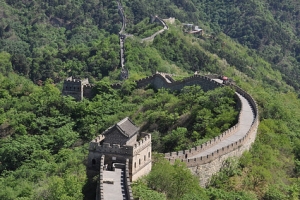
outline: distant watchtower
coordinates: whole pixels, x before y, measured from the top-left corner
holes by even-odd
[[[124,80],[128,79],[129,75],[129,72],[125,67],[121,69],[120,78],[120,80]]]
[[[82,80],[80,79],[75,78],[71,76],[64,81],[63,87],[62,94],[66,96],[68,95],[74,97],[77,101],[81,101],[84,97],[86,98],[90,98],[91,96],[92,87],[89,83],[88,79],[87,78]]]
[[[88,166],[89,170],[99,171],[101,155],[105,155],[105,160],[103,164],[107,166],[107,170],[112,170],[114,163],[126,163],[126,159],[129,159],[129,173],[131,181],[135,181],[140,177],[147,174],[151,171],[152,162],[151,161],[151,134],[139,134],[139,128],[127,117],[122,120],[116,124],[110,127],[100,135],[96,138],[90,142],[89,151],[88,162]],[[137,137],[141,137],[139,141]]]

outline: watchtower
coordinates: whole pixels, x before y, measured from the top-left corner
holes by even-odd
[[[151,171],[152,162],[151,161],[151,134],[143,134],[139,133],[139,128],[127,117],[122,120],[116,124],[110,127],[97,137],[90,142],[89,150],[88,163],[88,170],[99,171],[101,156],[105,155],[104,165],[105,165],[107,170],[112,170],[114,163],[126,163],[126,159],[129,159],[129,173],[131,181],[135,181],[140,177],[147,174]]]
[[[87,78],[85,79],[78,79],[71,76],[64,81],[63,87],[62,94],[66,96],[68,95],[73,97],[78,101],[82,100],[84,96],[85,97],[90,97],[91,95],[91,88],[92,88]]]
[[[125,67],[121,69],[120,78],[120,80],[124,80],[128,79],[129,75],[129,73],[128,69],[126,69]]]

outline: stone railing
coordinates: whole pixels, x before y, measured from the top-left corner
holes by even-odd
[[[248,131],[239,140],[235,141],[228,145],[220,148],[204,156],[196,157],[196,155],[212,147],[225,140],[239,131],[243,123],[241,120],[241,111],[239,115],[238,123],[229,129],[218,136],[207,142],[199,146],[186,150],[175,152],[171,152],[164,155],[166,159],[173,163],[177,160],[179,160],[186,163],[188,167],[192,170],[197,170],[198,166],[203,166],[213,161],[216,166],[213,170],[208,170],[207,175],[209,177],[220,169],[225,158],[232,156],[240,156],[244,151],[249,149],[256,136],[258,125],[259,124],[258,107],[252,96],[248,94],[248,93],[232,83],[229,83],[225,85],[229,85],[236,91],[237,103],[242,109],[242,101],[239,96],[240,95],[246,99],[250,106],[252,110],[254,117],[250,127]],[[215,88],[224,86],[223,84],[219,83],[211,78],[216,78],[220,77],[217,75],[212,75],[210,78],[202,75],[195,75],[182,80],[170,83],[164,78],[162,74],[158,73],[136,81],[138,88],[142,88],[148,85],[152,85],[156,89],[164,88],[172,90],[179,90],[187,86],[196,85],[200,85],[204,91],[215,89]],[[206,176],[204,181],[200,181],[200,184],[203,185],[207,183],[208,179]],[[207,168],[213,167],[212,165]],[[218,161],[219,159],[219,163],[215,163]],[[193,157],[195,158],[188,158]]]
[[[129,159],[126,159],[125,172],[125,176],[124,176],[126,191],[127,195],[127,199],[129,200],[133,200],[133,196],[132,191],[130,179],[129,168]]]
[[[104,200],[104,195],[103,180],[103,174],[104,164],[104,160],[105,156],[103,155],[101,156],[100,165],[100,169],[98,182],[98,186],[96,194],[96,200]]]
[[[256,137],[256,134],[259,122],[258,117],[258,108],[256,103],[250,95],[240,88],[234,85],[232,85],[236,92],[240,94],[247,99],[252,108],[255,117],[250,128],[247,132],[242,138],[235,142],[234,142],[227,146],[219,149],[205,156],[189,159],[188,157],[192,156],[207,149],[208,148],[213,146],[213,145],[218,143],[226,138],[226,135],[224,138],[223,134],[200,146],[187,150],[177,152],[167,153],[165,154],[165,158],[169,160],[172,164],[177,158],[181,161],[186,163],[188,167],[194,167],[192,166],[202,165],[218,158],[223,155],[233,151],[237,149],[247,143],[252,136]],[[240,120],[236,126],[231,128],[237,129],[239,125],[238,124],[242,122]],[[230,129],[227,131],[232,132]]]
[[[146,147],[150,145],[148,144],[151,143],[151,134],[148,134],[146,135],[140,140],[136,142],[133,146],[133,151],[134,155],[138,154],[141,151]]]
[[[173,160],[177,159],[182,160],[186,159],[202,152],[206,150],[219,143],[225,139],[231,136],[236,133],[239,129],[240,127],[241,117],[241,113],[239,113],[238,121],[235,125],[218,136],[206,142],[201,145],[191,148],[191,149],[174,152],[165,153],[164,156],[167,159]],[[242,103],[239,97],[236,95],[238,101],[237,104],[241,105],[242,107]]]
[[[110,143],[103,143],[101,146],[100,143],[91,142],[89,148],[90,151],[95,151],[105,153],[109,153],[122,154],[127,156],[129,155],[133,155],[133,146],[120,146],[120,144],[116,144],[110,145]]]
[[[256,121],[251,128],[243,138],[238,141],[231,144],[226,147],[222,147],[222,148],[215,151],[209,154],[208,155],[190,159],[178,159],[182,162],[185,162],[187,166],[188,167],[192,167],[205,164],[210,162],[218,158],[223,155],[227,154],[237,149],[247,143],[249,138],[252,134],[255,134],[257,130],[258,122]],[[177,158],[173,159],[174,158],[166,158],[171,162],[169,163],[174,163]]]

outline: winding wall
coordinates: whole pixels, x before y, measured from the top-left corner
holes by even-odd
[[[122,27],[120,31],[119,32],[120,51],[120,64],[121,68],[120,79],[123,80],[127,79],[129,75],[129,71],[125,68],[125,41],[127,34],[125,32],[126,22],[125,13],[124,15],[124,10],[120,2],[118,0],[117,2],[118,6],[118,10],[120,15],[122,18]]]
[[[120,31],[119,32],[120,53],[120,64],[121,68],[120,79],[123,80],[127,79],[129,76],[129,71],[125,66],[125,41],[126,37],[131,36],[133,36],[125,33],[126,23],[126,18],[124,12],[124,10],[121,4],[121,2],[117,1],[118,7],[118,11],[122,19],[122,27]],[[149,37],[145,38],[141,40],[142,42],[149,41],[153,41],[154,38],[159,34],[165,31],[166,30],[168,30],[168,27],[164,20],[160,18],[157,16],[155,16],[155,20],[158,20],[164,27],[164,28],[158,31]]]
[[[203,144],[186,150],[167,153],[163,156],[172,163],[174,163],[176,159],[186,163],[187,167],[195,174],[199,177],[199,181],[201,186],[207,185],[211,176],[220,170],[225,160],[230,157],[237,156],[241,156],[244,151],[249,150],[255,139],[259,122],[258,117],[258,108],[256,103],[252,97],[247,92],[232,84],[228,84],[236,91],[236,96],[241,108],[239,116],[238,123],[218,136]],[[155,89],[166,88],[172,90],[181,90],[184,86],[200,85],[204,91],[211,90],[224,85],[220,83],[221,81],[217,79],[213,79],[199,75],[195,75],[180,81],[168,82],[164,76],[158,73],[137,81],[137,87],[145,87],[148,85],[152,85]]]
[[[199,146],[182,151],[166,153],[164,157],[172,163],[179,159],[181,162],[185,162],[187,166],[193,173],[199,177],[199,181],[201,186],[207,185],[212,175],[219,171],[223,167],[224,161],[230,157],[237,156],[237,157],[241,156],[244,151],[249,150],[255,139],[259,122],[258,117],[258,108],[256,103],[252,97],[246,92],[237,86],[230,84],[235,90],[238,102],[241,106],[238,123],[223,133],[209,141]],[[204,91],[211,90],[224,85],[213,79],[199,75],[195,75],[180,81],[172,81],[161,74],[157,73],[153,75],[137,81],[136,82],[138,88],[146,87],[147,85],[151,85],[157,89],[166,88],[172,90],[181,90],[184,86],[200,85]],[[124,51],[125,53],[124,45],[126,34],[124,34],[126,23],[124,12],[120,2],[118,2],[118,8],[123,21],[122,28],[119,33],[120,39],[121,75],[123,74],[123,79],[128,78],[128,70],[125,69],[125,58]],[[156,16],[156,17],[164,26],[164,28],[153,35],[147,38],[142,39],[142,41],[148,41],[153,40],[156,35],[159,34],[168,29],[168,27],[164,21]],[[121,84],[117,84],[112,86],[115,88],[119,88]]]
[[[155,37],[159,34],[163,33],[164,31],[169,29],[167,25],[164,20],[163,20],[157,16],[155,16],[155,21],[156,19],[164,26],[163,29],[162,29],[158,31],[152,35],[146,38],[144,38],[140,41],[142,42],[149,41],[153,41]]]

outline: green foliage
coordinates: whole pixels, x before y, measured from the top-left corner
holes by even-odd
[[[138,181],[132,184],[133,194],[134,194],[134,198],[138,198],[142,200],[150,200],[154,199],[161,200],[165,200],[166,198],[164,194],[156,192],[157,191],[152,190],[145,185],[146,184],[139,180]]]
[[[146,181],[148,187],[160,192],[166,194],[167,199],[185,199],[189,198],[196,199],[208,199],[203,189],[199,186],[197,178],[191,174],[191,172],[183,165],[185,164],[178,161],[173,166],[167,161],[162,158],[157,158],[150,174],[147,176]]]
[[[224,88],[205,93],[198,87],[185,88],[178,94],[162,90],[136,90],[133,80],[126,81],[120,91],[112,90],[108,81],[95,82],[109,75],[116,80],[119,74],[119,40],[117,34],[121,25],[116,2],[107,0],[101,1],[66,0],[60,1],[23,1],[7,0],[1,2],[0,11],[0,186],[0,199],[84,199],[81,191],[86,181],[85,168],[82,163],[87,153],[83,144],[125,116],[131,116],[146,131],[153,132],[153,150],[161,152],[185,149],[195,145],[199,145],[235,124],[237,114],[232,90]],[[259,106],[261,122],[257,139],[251,150],[243,155],[239,162],[229,161],[221,172],[214,177],[209,188],[204,192],[181,164],[177,163],[173,166],[163,163],[155,165],[146,182],[137,183],[134,187],[138,197],[148,199],[299,199],[300,146],[299,125],[299,99],[296,93],[300,89],[299,80],[300,45],[299,38],[299,2],[291,0],[283,1],[258,0],[252,1],[212,1],[204,0],[190,1],[168,0],[157,1],[123,0],[123,4],[127,21],[127,31],[139,37],[147,37],[159,29],[161,25],[148,23],[150,15],[156,14],[162,18],[174,17],[180,20],[169,26],[169,30],[156,37],[152,44],[142,44],[134,38],[127,38],[125,44],[126,66],[130,71],[130,78],[137,79],[151,74],[157,71],[180,74],[195,71],[225,74],[234,79],[237,84],[254,96]],[[95,91],[96,95],[92,101],[75,102],[71,97],[62,97],[55,85],[69,75],[89,78],[96,83]],[[193,23],[204,29],[204,35],[196,37],[182,33],[181,22]],[[13,71],[28,78],[35,82],[39,80],[44,81],[44,86],[38,87],[24,77],[9,73]],[[155,189],[163,194],[150,190]]]
[[[200,144],[205,141],[202,139],[211,139],[227,129],[236,122],[237,112],[235,109],[234,93],[231,89],[226,87],[217,89],[206,93],[198,86],[189,86],[182,89],[182,90],[179,94],[175,93],[173,94],[164,89],[160,90],[151,98],[147,98],[148,94],[146,93],[138,94],[141,98],[145,97],[142,106],[137,114],[135,119],[138,121],[146,119],[148,123],[144,126],[151,131],[155,130],[158,131],[153,139],[153,142],[158,145],[153,146],[153,150],[163,152],[176,151],[186,149],[196,144]]]
[[[5,52],[0,52],[0,73],[5,74],[6,74],[12,71],[12,66],[10,61],[11,57],[11,55],[9,53]]]
[[[155,22],[151,23],[151,19],[148,17],[146,17],[140,22],[132,27],[126,27],[126,32],[127,32],[134,35],[139,37],[142,38],[150,37],[152,35],[156,32],[162,29],[163,27],[159,22]]]

